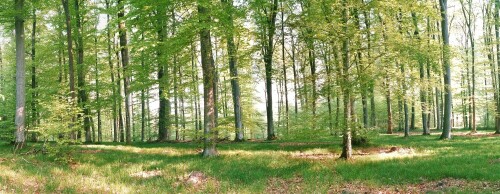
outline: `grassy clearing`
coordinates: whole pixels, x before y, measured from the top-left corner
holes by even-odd
[[[500,192],[500,136],[456,136],[450,141],[438,141],[438,133],[430,136],[416,135],[406,139],[396,135],[382,135],[375,137],[369,146],[355,148],[355,161],[337,161],[340,150],[340,137],[332,137],[306,142],[291,142],[285,141],[265,142],[223,143],[218,146],[221,157],[203,159],[197,154],[201,149],[201,143],[139,143],[128,146],[110,143],[98,145],[88,145],[74,146],[71,162],[55,162],[53,157],[45,155],[11,155],[11,145],[4,144],[0,146],[0,193],[24,193],[28,192],[59,193],[210,193],[218,192],[249,193],[266,193],[357,192],[453,192]],[[200,173],[200,182],[192,183],[190,175]]]

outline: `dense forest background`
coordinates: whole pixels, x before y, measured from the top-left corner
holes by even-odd
[[[442,138],[451,138],[450,129],[455,128],[469,128],[473,134],[478,128],[494,128],[500,134],[500,99],[499,95],[500,63],[499,0],[493,0],[401,0],[197,0],[160,1],[144,0],[17,0],[0,2],[0,137],[22,145],[26,141],[90,142],[177,141],[205,140],[205,155],[216,155],[215,142],[221,140],[275,139],[279,138],[304,139],[341,134],[344,138],[344,157],[350,157],[350,143],[364,143],[373,133],[402,131],[406,137],[415,131],[427,136],[431,130],[443,131]]]

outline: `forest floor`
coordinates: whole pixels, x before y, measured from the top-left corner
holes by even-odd
[[[220,156],[211,158],[201,158],[199,153],[203,144],[197,143],[136,143],[129,145],[110,143],[95,145],[74,145],[57,154],[23,154],[42,145],[31,145],[16,155],[12,155],[12,146],[6,143],[0,145],[0,193],[367,193],[500,193],[500,135],[491,135],[494,131],[482,131],[477,135],[468,135],[466,131],[456,131],[452,140],[440,141],[438,131],[430,136],[423,136],[416,132],[406,139],[399,134],[377,136],[366,146],[354,148],[354,160],[350,161],[339,160],[341,137],[330,137],[300,142],[287,140],[235,143],[229,142],[217,144]]]

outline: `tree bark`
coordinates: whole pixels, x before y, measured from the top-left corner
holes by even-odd
[[[25,94],[25,51],[24,18],[23,14],[24,4],[24,0],[15,0],[15,8],[16,12],[15,21],[15,29],[16,51],[16,107],[15,122],[16,126],[15,137],[15,150],[22,149],[25,143]]]
[[[496,104],[496,108],[495,121],[496,119],[495,126],[495,134],[500,134],[500,21],[499,16],[500,4],[500,0],[495,0],[494,23],[496,43],[497,68],[496,75],[492,75],[497,77],[497,87],[495,91],[497,95]]]
[[[37,20],[36,9],[34,5],[31,6],[33,6],[32,10],[33,18],[32,26],[31,41],[31,58],[32,62],[31,71],[31,90],[32,88],[31,95],[32,99],[31,100],[31,120],[31,129],[35,129],[38,121],[37,104],[37,91],[36,70],[36,51],[35,47],[36,43],[36,38]],[[36,142],[37,140],[37,134],[36,132],[32,132],[31,141]]]
[[[216,77],[215,65],[213,60],[212,51],[212,45],[211,40],[210,29],[208,25],[211,21],[211,17],[208,10],[205,6],[210,2],[207,0],[198,0],[198,6],[199,22],[202,27],[199,33],[200,38],[201,56],[203,75],[204,101],[204,147],[202,155],[205,157],[209,157],[218,155],[216,147],[216,118],[215,91]]]
[[[443,57],[444,73],[445,95],[445,101],[443,123],[443,131],[440,138],[443,139],[451,139],[451,113],[452,104],[451,81],[450,61],[449,40],[448,25],[447,10],[447,0],[439,0],[442,21],[441,24],[441,29],[443,44]]]
[[[419,75],[421,84],[420,91],[420,100],[422,112],[421,116],[422,118],[422,123],[423,135],[430,135],[430,132],[427,120],[428,119],[427,114],[427,98],[426,100],[427,94],[427,86],[425,78],[425,75],[424,62],[420,60],[418,61],[419,67]],[[412,12],[412,16],[413,24],[415,29],[414,32],[414,36],[415,34],[417,40],[420,40],[420,38],[418,26],[418,19],[416,14]]]
[[[229,65],[231,80],[232,95],[234,115],[235,133],[235,141],[244,141],[244,135],[242,119],[241,95],[241,91],[239,83],[237,63],[237,50],[234,41],[234,35],[233,12],[233,0],[222,0],[222,2],[228,11],[228,25],[229,29],[226,35],[228,52],[229,60]]]
[[[112,96],[113,102],[112,107],[113,129],[113,142],[117,142],[118,140],[118,127],[117,110],[116,89],[115,80],[115,76],[113,64],[112,59],[112,47],[111,49],[113,43],[112,42],[110,27],[111,27],[110,22],[110,15],[106,13],[107,29],[106,27],[107,41],[107,57],[108,65],[110,69],[110,75],[112,86]],[[110,5],[109,0],[105,0],[105,5],[108,10],[110,9]]]
[[[166,11],[162,6],[161,8],[157,8],[158,22],[157,22],[159,26],[157,28],[158,32],[158,39],[159,43],[157,51],[158,65],[158,72],[157,76],[159,84],[159,109],[158,130],[159,134],[158,141],[168,141],[170,138],[170,119],[171,105],[168,93],[169,93],[170,74],[168,72],[168,68],[167,61],[165,54],[163,50],[166,44],[165,37],[167,34],[166,28],[167,22],[162,18],[166,18]]]
[[[125,14],[124,5],[121,0],[118,0],[117,4],[119,9],[118,16],[119,22],[118,27],[120,47],[121,59],[122,59],[123,73],[124,90],[125,96],[125,123],[126,143],[131,143],[131,117],[130,108],[131,104],[130,100],[129,83],[128,69],[129,61],[129,56],[127,44],[127,30],[125,26],[125,20],[124,18]]]
[[[69,4],[68,0],[62,0],[62,3],[65,15],[66,25],[67,48],[68,52],[69,76],[69,82],[70,92],[72,103],[76,103],[75,81],[74,69],[73,48],[73,43],[71,17],[69,8]],[[74,132],[71,132],[71,137],[72,139],[76,139]]]
[[[264,51],[265,72],[266,86],[266,92],[267,100],[266,104],[267,120],[267,140],[273,140],[277,138],[275,134],[274,127],[273,114],[272,81],[272,70],[274,46],[274,36],[276,28],[276,20],[278,4],[278,0],[273,0],[273,3],[269,6],[271,6],[270,12],[266,22],[267,26],[266,27],[267,33],[265,38],[267,38],[263,51]]]
[[[351,89],[349,85],[350,81],[349,74],[350,61],[349,56],[349,47],[348,26],[347,28],[348,20],[348,15],[347,0],[343,0],[342,3],[343,7],[342,12],[342,18],[344,37],[342,37],[342,58],[343,62],[342,77],[342,83],[344,110],[344,122],[345,126],[343,132],[343,140],[342,153],[340,158],[348,160],[352,158],[352,148],[351,141],[352,139],[350,123],[351,121],[351,97],[350,95]]]

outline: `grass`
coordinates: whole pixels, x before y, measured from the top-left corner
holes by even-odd
[[[424,192],[482,192],[486,193],[500,192],[500,136],[455,136],[452,140],[440,141],[437,133],[430,136],[414,135],[406,139],[398,135],[382,135],[374,137],[369,146],[355,147],[355,159],[351,161],[338,160],[341,137],[330,137],[304,142],[291,142],[283,140],[267,142],[222,143],[218,145],[221,156],[212,158],[201,158],[198,153],[203,145],[196,143],[136,143],[132,145],[123,145],[112,143],[73,146],[69,162],[56,161],[54,156],[40,154],[36,155],[13,155],[9,144],[0,145],[0,193],[55,193],[216,193],[307,193],[383,191],[390,192],[407,192],[411,191]],[[185,181],[191,172],[202,172],[206,178],[203,183],[196,185],[189,184]],[[410,150],[409,154],[405,152],[384,153],[392,147]],[[152,173],[152,177],[140,177],[144,174]]]

